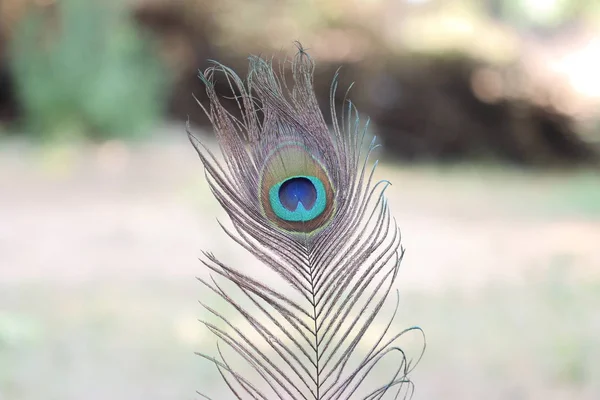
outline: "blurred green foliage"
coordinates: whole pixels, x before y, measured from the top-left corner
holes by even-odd
[[[589,10],[581,0],[510,0],[506,1],[498,1],[499,14],[507,21],[513,25],[524,28],[530,28],[534,27],[541,28],[554,28],[572,21],[585,12]]]
[[[48,21],[47,15],[36,9],[28,14],[17,28],[11,49],[11,56],[19,95],[25,111],[25,124],[27,131],[44,139],[63,139],[86,138],[100,140],[112,137],[135,137],[148,132],[154,123],[162,117],[169,80],[166,69],[152,48],[150,43],[119,8],[94,2],[67,0],[56,3],[58,28],[54,31]]]

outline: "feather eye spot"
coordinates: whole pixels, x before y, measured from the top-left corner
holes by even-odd
[[[269,192],[269,198],[273,212],[280,218],[286,221],[295,222],[304,222],[312,220],[322,214],[326,207],[327,203],[325,188],[323,184],[317,177],[311,176],[292,176],[274,185]]]

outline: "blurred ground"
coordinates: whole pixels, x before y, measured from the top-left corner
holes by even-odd
[[[219,229],[214,216],[224,217],[207,188],[199,162],[181,126],[169,126],[147,141],[126,146],[116,141],[98,145],[42,146],[7,140],[0,149],[0,400],[61,399],[196,399],[195,390],[221,385],[204,362],[192,353],[215,343],[195,321],[203,314],[197,303],[201,285],[193,279],[204,272],[196,257],[202,248],[260,274],[260,267],[228,241]],[[401,292],[398,329],[420,324],[427,334],[428,350],[412,376],[416,384],[415,399],[600,399],[600,251],[600,175],[591,171],[530,172],[493,165],[439,167],[385,163],[377,173],[394,183],[387,195],[402,231],[407,252],[398,281]]]

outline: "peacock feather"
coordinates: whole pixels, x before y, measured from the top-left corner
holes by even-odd
[[[212,123],[222,154],[222,161],[188,131],[190,139],[199,154],[212,192],[231,219],[234,229],[222,227],[232,240],[264,264],[262,272],[243,264],[233,268],[206,251],[200,260],[214,275],[198,279],[236,313],[236,319],[222,311],[200,302],[216,321],[202,321],[217,339],[218,357],[199,353],[214,364],[233,396],[238,399],[299,399],[314,400],[399,398],[412,395],[413,387],[407,376],[414,366],[397,342],[407,332],[416,332],[423,340],[419,360],[425,347],[421,329],[414,327],[397,332],[392,327],[398,307],[398,298],[383,321],[379,317],[392,290],[404,252],[399,231],[384,196],[388,181],[375,182],[373,176],[375,165],[369,170],[369,157],[377,145],[365,141],[366,124],[361,126],[356,110],[349,100],[338,119],[334,102],[338,79],[336,73],[330,90],[332,129],[328,128],[318,105],[313,88],[314,62],[298,43],[298,52],[291,62],[292,82],[287,85],[284,62],[276,73],[272,61],[250,56],[250,68],[245,82],[229,68],[216,62],[200,76],[206,87],[209,105],[203,108]],[[222,105],[215,88],[215,73],[222,73],[233,94],[241,115],[236,117]],[[262,278],[269,270],[275,277],[269,280]]]

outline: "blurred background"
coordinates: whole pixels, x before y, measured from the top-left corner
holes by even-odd
[[[341,65],[339,103],[352,81],[350,96],[362,115],[372,117],[371,131],[383,144],[378,176],[394,183],[387,193],[407,251],[398,280],[400,307],[399,329],[419,324],[426,332],[429,348],[413,375],[417,399],[600,399],[600,80],[600,2],[577,0],[152,0],[0,0],[0,399],[194,399],[196,390],[221,386],[209,365],[193,354],[216,342],[199,324],[201,286],[193,277],[206,273],[196,259],[202,248],[259,273],[261,268],[222,235],[215,218],[225,217],[205,184],[201,164],[186,137],[184,125],[189,116],[194,132],[213,146],[212,131],[192,95],[207,99],[196,72],[215,58],[246,76],[248,54],[282,57],[294,53],[293,40],[300,40],[317,63],[315,87],[323,109],[327,111],[331,78]],[[226,94],[227,86],[217,81],[220,92]]]

